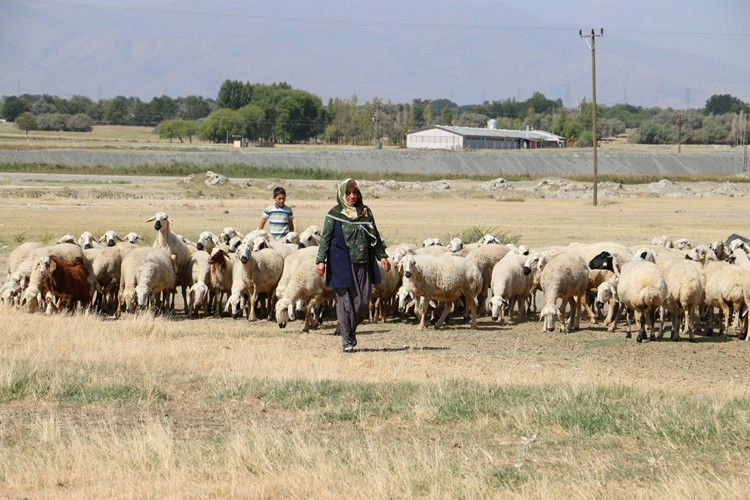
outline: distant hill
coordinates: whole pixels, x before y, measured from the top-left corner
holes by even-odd
[[[93,7],[94,3],[3,1],[0,6],[0,95],[30,94],[86,95],[94,99],[136,95],[145,101],[164,94],[174,97],[193,95],[215,98],[222,82],[227,79],[267,83],[283,81],[324,98],[359,96],[360,103],[377,96],[394,102],[446,98],[461,104],[476,104],[485,100],[526,99],[536,90],[571,107],[591,92],[591,53],[575,28],[528,15],[510,6],[473,1],[424,0],[367,2],[279,0],[272,2],[252,2],[187,0],[144,2],[145,6],[121,9]],[[701,107],[710,95],[728,93],[750,101],[750,83],[741,70],[723,62],[691,54],[655,48],[607,32],[597,45],[597,99],[602,104],[625,102],[637,105],[684,108],[688,97],[691,107]]]

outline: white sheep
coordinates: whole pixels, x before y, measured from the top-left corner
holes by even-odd
[[[242,243],[237,251],[238,263],[243,269],[244,276],[240,277],[236,276],[232,279],[240,279],[242,283],[249,283],[250,285],[242,288],[249,292],[249,307],[248,320],[253,321],[257,320],[256,311],[256,304],[261,294],[265,294],[267,299],[268,320],[272,319],[271,315],[276,297],[276,289],[284,270],[285,257],[282,253],[272,248],[267,248],[257,252],[253,252],[251,246],[247,243]],[[241,287],[236,287],[231,290],[233,296],[239,291]]]
[[[326,287],[324,280],[316,273],[315,256],[309,255],[297,259],[294,273],[290,276],[283,293],[276,303],[275,308],[276,321],[280,328],[285,328],[288,322],[295,318],[295,305],[299,300],[305,303],[305,323],[302,331],[306,332],[317,327],[317,321],[313,313],[315,307],[326,301],[332,301],[335,297],[333,289]]]
[[[720,338],[726,338],[731,326],[738,328],[740,313],[745,302],[745,279],[748,272],[740,266],[726,261],[709,261],[703,266],[705,297],[705,302],[709,309],[709,319],[706,334],[711,336],[714,320],[713,309],[718,308],[722,310],[723,320],[720,330]]]
[[[523,273],[523,266],[527,257],[511,252],[494,265],[491,277],[489,300],[492,321],[498,321],[500,325],[505,325],[505,310],[507,309],[512,319],[513,305],[517,304],[519,318],[524,318],[526,313],[526,305],[527,299],[533,285],[533,277],[531,273],[527,274]]]
[[[416,296],[420,298],[420,323],[418,329],[425,329],[425,319],[430,300],[445,302],[446,306],[435,327],[440,328],[443,324],[448,314],[453,308],[447,305],[462,298],[469,314],[472,329],[476,329],[477,323],[477,298],[481,291],[483,284],[482,275],[475,263],[466,258],[449,255],[438,257],[426,255],[406,255],[400,263],[403,272],[403,276],[411,281]]]
[[[120,306],[118,310],[118,315],[123,310],[131,312],[138,307],[143,309],[150,305],[160,308],[164,302],[159,297],[171,292],[176,285],[177,269],[177,263],[174,255],[159,247],[138,247],[129,252],[124,256],[121,266],[121,279],[119,295]]]
[[[704,300],[704,291],[702,269],[700,264],[680,255],[672,255],[668,253],[656,255],[656,263],[663,275],[667,286],[667,298],[664,304],[664,308],[670,311],[673,316],[673,324],[671,337],[674,341],[679,340],[680,331],[688,334],[690,341],[694,341],[694,333],[698,309]],[[663,337],[663,331],[660,331],[659,337]]]
[[[208,275],[205,283],[214,295],[214,316],[220,318],[222,298],[224,294],[231,295],[233,279],[233,269],[235,262],[231,255],[221,248],[216,246],[212,251],[208,259]]]
[[[668,291],[665,279],[660,269],[654,262],[637,257],[622,266],[619,275],[615,275],[612,279],[616,280],[616,287],[617,295],[623,307],[627,308],[639,316],[639,333],[636,340],[639,344],[646,337],[646,321],[648,320],[650,327],[650,339],[655,341],[654,320],[655,312],[664,305],[668,295]],[[631,326],[633,318],[628,313],[627,318],[627,329],[626,338],[631,338]],[[616,320],[611,328],[616,329]]]
[[[545,304],[540,314],[540,320],[544,322],[544,331],[554,331],[556,321],[560,320],[560,331],[565,332],[579,328],[581,306],[586,310],[592,323],[596,323],[596,319],[587,302],[586,298],[588,287],[589,268],[584,258],[573,252],[565,251],[547,261],[546,256],[541,256],[537,262],[537,269],[541,270],[539,277],[539,284],[544,295]],[[571,311],[567,326],[564,318],[567,305],[570,305]],[[557,298],[562,300],[561,307],[557,307]]]
[[[488,297],[488,291],[491,283],[493,270],[496,263],[502,260],[511,251],[506,245],[483,245],[472,250],[466,254],[466,259],[475,264],[478,268],[481,274],[483,282],[480,292],[477,298],[479,302],[479,314],[486,312],[486,304]]]
[[[122,261],[125,255],[139,246],[129,243],[123,242],[114,246],[100,247],[99,251],[94,252],[91,261],[95,279],[101,288],[101,292],[97,292],[96,305],[99,310],[105,313],[110,314],[115,311],[118,303],[118,296],[120,285]]]
[[[7,274],[9,278],[17,269],[21,262],[25,260],[30,255],[33,250],[46,246],[40,242],[24,242],[10,252],[7,263],[8,267]]]
[[[177,278],[176,285],[181,287],[182,292],[183,304],[187,303],[187,288],[192,285],[192,281],[187,271],[188,263],[193,252],[189,246],[176,234],[170,230],[171,219],[165,212],[158,212],[145,222],[150,222],[154,221],[154,228],[157,232],[153,245],[154,248],[161,248],[175,257],[175,261],[177,268]]]
[[[378,261],[381,283],[372,285],[370,301],[370,322],[377,322],[381,320],[385,323],[387,305],[394,299],[401,284],[401,275],[397,271],[391,258],[389,257],[392,271],[386,272],[381,262]]]

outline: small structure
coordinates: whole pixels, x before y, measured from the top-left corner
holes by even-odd
[[[407,135],[407,148],[418,149],[531,149],[553,147],[564,147],[566,138],[541,130],[506,130],[496,129],[496,120],[489,120],[487,128],[447,126],[438,125],[412,133]]]

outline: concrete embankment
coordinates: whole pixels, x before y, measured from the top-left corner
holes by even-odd
[[[591,150],[481,151],[437,151],[338,149],[259,150],[248,148],[243,150],[202,152],[148,151],[39,150],[0,150],[0,163],[49,164],[68,166],[105,166],[114,168],[141,165],[166,165],[180,163],[201,165],[208,169],[221,165],[233,164],[288,168],[298,167],[328,169],[336,171],[423,173],[461,175],[465,174],[550,176],[589,175],[593,173],[593,154]],[[713,174],[731,175],[743,172],[743,152],[738,150],[710,153],[668,153],[598,152],[598,174],[603,175],[690,175]]]

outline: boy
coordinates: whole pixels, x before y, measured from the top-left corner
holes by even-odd
[[[267,221],[269,221],[269,233],[276,239],[280,239],[287,235],[290,231],[294,231],[293,212],[291,208],[285,205],[286,195],[286,190],[282,187],[276,187],[273,191],[273,198],[275,202],[273,205],[269,205],[264,211],[261,219],[258,224],[258,229],[263,229]]]

